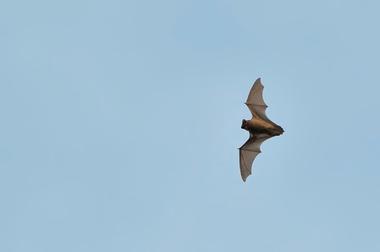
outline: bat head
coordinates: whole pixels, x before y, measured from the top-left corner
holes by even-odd
[[[283,128],[277,125],[276,126],[273,130],[273,135],[278,136],[284,133],[284,132]]]
[[[248,125],[247,121],[243,119],[242,122],[241,128],[247,130],[248,130]]]

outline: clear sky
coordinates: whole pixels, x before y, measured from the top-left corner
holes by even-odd
[[[379,1],[346,1],[330,0],[308,1],[252,1],[246,0],[194,1],[124,1],[120,0],[98,1],[33,1],[17,0],[0,2],[0,252],[173,252],[228,251],[293,252],[380,251],[380,115],[380,70]],[[244,104],[253,80],[262,77],[268,117],[285,129],[285,135],[267,140],[254,164],[254,174],[243,184],[239,174],[238,149],[249,136],[240,127],[242,118],[249,119],[250,113]]]

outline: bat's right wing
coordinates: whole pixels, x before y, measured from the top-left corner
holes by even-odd
[[[252,174],[252,166],[253,162],[258,154],[261,153],[260,146],[264,141],[272,137],[270,136],[265,134],[262,134],[258,135],[251,135],[249,139],[239,148],[239,156],[241,176],[244,182],[245,182],[247,177]]]

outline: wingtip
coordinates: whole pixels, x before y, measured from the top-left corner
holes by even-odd
[[[261,80],[261,77],[257,78],[258,79],[254,82],[257,83],[259,84],[257,85],[262,85],[260,86],[264,87]]]
[[[249,174],[246,174],[248,175],[244,177],[242,174],[242,177],[243,182],[246,182],[247,178],[253,173],[249,172]]]

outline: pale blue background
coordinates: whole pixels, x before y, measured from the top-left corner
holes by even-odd
[[[15,1],[0,2],[0,252],[51,252],[88,251],[167,252],[230,251],[291,252],[380,251],[380,132],[380,69],[379,1],[310,1],[200,1],[40,1]],[[241,119],[251,116],[243,103],[256,77],[263,77],[269,117],[285,128],[285,135],[267,141],[262,147],[263,152],[256,161],[254,174],[244,184],[240,179],[237,149],[249,135],[240,129]]]

